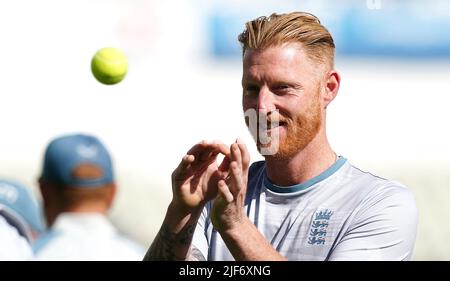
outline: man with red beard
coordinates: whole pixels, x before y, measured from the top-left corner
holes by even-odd
[[[249,154],[244,144],[238,140],[229,147],[219,142],[197,144],[188,152],[172,175],[173,199],[169,206],[162,227],[146,255],[145,260],[405,260],[411,259],[415,240],[417,224],[417,208],[411,192],[402,185],[359,170],[333,151],[326,137],[326,108],[339,92],[340,75],[334,68],[334,43],[330,34],[314,15],[296,12],[259,18],[247,23],[244,32],[238,37],[243,47],[243,108],[250,131],[255,138],[258,149],[265,159],[250,166]],[[219,167],[215,159],[219,153],[226,155]]]

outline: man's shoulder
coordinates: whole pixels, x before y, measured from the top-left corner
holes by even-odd
[[[345,178],[348,182],[348,186],[355,191],[356,196],[358,190],[361,197],[361,205],[367,208],[372,208],[377,205],[386,207],[391,206],[401,206],[412,211],[416,210],[416,205],[413,193],[407,186],[397,181],[381,177],[369,172],[364,171],[350,164],[349,165],[349,169],[346,174],[351,176]]]
[[[50,229],[39,236],[33,244],[32,247],[34,254],[37,255],[41,254],[43,251],[47,251],[48,248],[51,247],[55,244],[55,241],[60,239],[62,233],[58,231],[51,229]]]
[[[403,192],[409,189],[404,185],[394,180],[389,179],[378,175],[368,171],[365,171],[357,167],[350,163],[347,163],[347,166],[345,170],[342,175],[342,180],[348,185],[353,186],[358,189],[379,190],[397,190]]]

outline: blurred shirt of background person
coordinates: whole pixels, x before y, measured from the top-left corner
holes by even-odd
[[[134,242],[119,233],[106,216],[108,211],[112,205],[116,192],[111,158],[105,146],[94,136],[79,134],[74,134],[59,137],[50,142],[45,153],[42,174],[39,180],[40,189],[42,194],[46,221],[50,228],[48,232],[40,237],[33,248],[37,260],[141,260],[144,255],[144,249]]]
[[[28,260],[32,258],[32,253],[31,246],[39,234],[43,232],[44,226],[41,214],[41,210],[37,201],[29,190],[23,185],[11,180],[0,179],[0,260]]]
[[[16,228],[12,226],[7,222],[3,216],[0,216],[0,260],[5,261],[11,261],[28,260],[32,258],[32,252],[31,247],[28,243],[25,237],[21,236]]]

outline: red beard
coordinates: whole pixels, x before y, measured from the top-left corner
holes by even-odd
[[[265,157],[272,157],[281,160],[291,158],[306,147],[315,137],[321,128],[322,120],[321,109],[319,101],[319,94],[309,107],[307,112],[298,116],[294,119],[287,118],[280,115],[279,123],[282,124],[286,132],[283,137],[277,135],[271,135],[270,130],[267,134],[267,138],[261,138],[260,134],[257,135],[256,142],[258,151]],[[264,135],[265,131],[261,133]],[[270,116],[268,118],[270,122]]]

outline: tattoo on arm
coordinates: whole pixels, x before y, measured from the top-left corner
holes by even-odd
[[[163,224],[160,230],[144,258],[144,261],[166,260],[175,261],[185,260],[187,258],[184,256],[177,256],[177,253],[182,252],[184,247],[186,252],[190,246],[195,229],[196,224],[191,224],[182,229],[179,233],[175,233],[170,230],[167,225]]]
[[[189,253],[186,259],[188,261],[206,261],[205,257],[203,255],[200,251],[199,249],[192,245]]]

